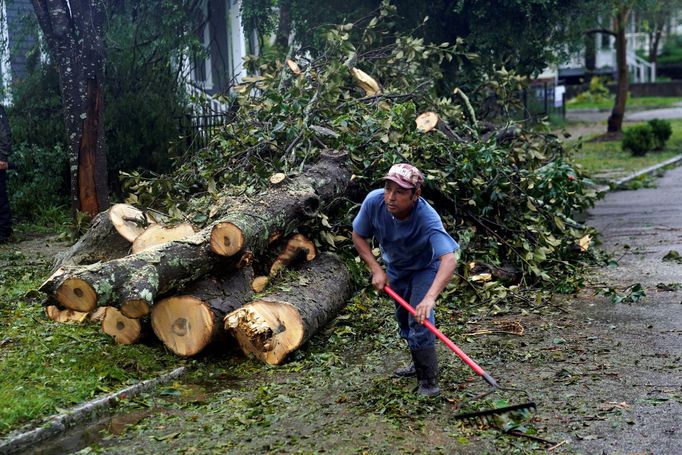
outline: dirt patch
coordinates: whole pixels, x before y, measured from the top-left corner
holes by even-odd
[[[18,258],[21,265],[28,266],[50,265],[54,262],[54,258],[56,254],[68,248],[69,244],[57,235],[53,235],[35,234],[36,235],[22,235],[19,241],[4,244],[0,245],[0,267],[10,267],[17,262]]]

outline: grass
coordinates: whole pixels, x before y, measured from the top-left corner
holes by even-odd
[[[0,245],[0,403],[0,436],[32,420],[47,416],[97,396],[120,388],[124,385],[154,376],[178,363],[178,359],[159,348],[145,345],[127,346],[117,345],[94,324],[76,325],[54,323],[45,317],[41,302],[43,296],[35,291],[48,274],[49,260],[39,255],[29,255],[16,250],[13,244]],[[29,230],[26,226],[18,225],[16,231],[20,233]]]
[[[628,97],[627,104],[627,109],[650,108],[662,108],[669,107],[677,103],[682,102],[682,98],[678,97],[637,97],[639,98]],[[572,102],[569,100],[566,105],[567,110],[588,109],[611,110],[614,104],[614,97],[598,102]]]
[[[577,165],[597,182],[602,183],[625,176],[669,159],[682,153],[682,119],[671,120],[673,133],[664,150],[656,152],[650,152],[642,157],[634,157],[631,153],[621,150],[621,140],[594,142],[587,141],[580,144],[574,144],[578,148],[571,154],[571,161]],[[630,127],[635,124],[626,124],[624,128]]]

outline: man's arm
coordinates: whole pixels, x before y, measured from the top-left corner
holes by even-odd
[[[442,291],[448,284],[454,273],[457,262],[454,253],[448,253],[440,257],[440,264],[434,280],[426,294],[422,300],[415,309],[416,313],[415,318],[420,323],[427,319],[430,312],[433,308],[436,300]]]
[[[365,263],[369,269],[372,277],[372,284],[374,288],[381,291],[387,283],[387,278],[386,274],[372,253],[369,243],[366,239],[354,231],[353,230],[352,237],[353,243],[360,257]]]

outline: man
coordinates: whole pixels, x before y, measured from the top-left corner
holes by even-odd
[[[7,170],[9,166],[8,160],[11,152],[11,133],[7,115],[2,105],[0,105],[0,243],[6,242],[12,232],[9,203],[6,187],[6,180]]]
[[[381,291],[388,284],[416,309],[416,318],[396,303],[396,315],[400,336],[407,341],[412,356],[413,364],[394,373],[399,376],[411,376],[416,374],[418,381],[417,393],[432,397],[441,393],[438,385],[438,368],[435,345],[435,336],[422,323],[426,319],[435,324],[434,307],[437,297],[450,281],[456,267],[456,260],[453,252],[460,247],[445,230],[438,213],[420,196],[424,177],[417,168],[408,164],[397,164],[392,166],[384,178],[385,187],[369,193],[353,223],[353,242],[361,258],[371,271],[372,286]],[[382,258],[386,268],[385,273],[372,253],[368,239],[373,237],[379,244]]]

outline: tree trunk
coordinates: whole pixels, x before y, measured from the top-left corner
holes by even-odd
[[[56,257],[53,272],[62,267],[92,264],[119,258],[126,256],[130,251],[132,241],[140,235],[152,221],[141,211],[127,204],[116,204],[108,210],[99,213],[93,220],[89,229],[70,249]]]
[[[289,38],[291,34],[291,6],[292,0],[279,0],[279,19],[275,42],[275,45],[286,51],[289,45]]]
[[[80,211],[94,216],[109,207],[103,121],[103,88],[105,56],[103,41],[105,13],[104,0],[32,0],[37,18],[58,68],[64,113],[65,127],[70,148],[71,195],[73,215]]]
[[[163,299],[154,305],[151,316],[153,331],[169,350],[181,356],[192,356],[197,354],[213,341],[219,333],[224,331],[222,320],[226,315],[250,301],[253,295],[251,284],[253,277],[253,271],[249,266],[221,277],[209,277],[194,283],[178,295]]]
[[[265,249],[271,236],[281,229],[290,230],[303,219],[314,215],[321,202],[329,202],[333,197],[343,193],[350,179],[346,154],[329,153],[299,176],[280,184],[263,193],[262,197],[250,203],[230,207],[223,220],[185,239],[174,241],[143,252],[103,263],[59,271],[52,276],[40,287],[41,291],[55,297],[64,307],[80,311],[92,311],[96,306],[115,305],[128,317],[141,317],[149,312],[157,295],[173,292],[207,274],[217,266],[227,270],[236,266],[242,257],[249,258]],[[226,260],[210,251],[216,244],[220,247],[219,251],[232,259]]]
[[[653,31],[650,35],[650,43],[649,58],[649,62],[655,65],[657,61],[658,50],[663,31],[663,23],[656,23]]]
[[[350,274],[343,262],[334,255],[321,255],[301,269],[294,280],[285,282],[286,288],[254,301],[228,315],[225,319],[225,328],[233,333],[244,353],[253,355],[262,361],[271,364],[281,364],[287,355],[297,349],[326,324],[332,320],[344,306],[352,291]]]
[[[626,106],[629,83],[628,78],[627,55],[627,43],[625,33],[630,12],[630,8],[626,6],[620,6],[614,20],[615,24],[615,37],[617,65],[617,86],[615,103],[611,114],[608,119],[608,124],[607,131],[610,133],[620,133],[622,130],[622,125]]]
[[[221,221],[215,224],[211,233],[211,249],[217,254],[228,257],[249,250],[255,253],[262,252],[273,236],[283,229],[286,236],[293,228],[292,222],[315,215],[321,201],[329,201],[334,196],[342,193],[349,182],[351,174],[346,164],[347,154],[330,151],[324,154],[321,161],[294,179],[284,181],[271,188],[257,200],[235,205],[230,208]]]

